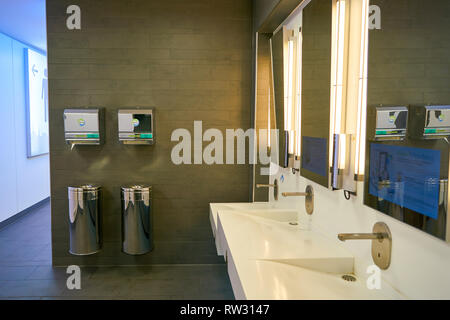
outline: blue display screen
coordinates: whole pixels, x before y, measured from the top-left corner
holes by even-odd
[[[412,210],[437,220],[438,214],[439,190],[440,174],[440,151],[436,150],[398,146],[379,144],[372,143],[370,149],[370,162],[369,193],[374,196]]]
[[[327,139],[323,138],[307,137],[306,136],[302,138],[302,168],[303,168],[319,175],[326,177],[328,168],[327,143]]]

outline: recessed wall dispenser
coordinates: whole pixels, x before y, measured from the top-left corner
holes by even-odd
[[[99,145],[101,142],[101,132],[100,109],[66,109],[64,112],[64,120],[65,142],[73,146],[81,144],[86,145]]]
[[[425,139],[437,139],[444,138],[450,136],[450,105],[430,105],[428,106],[422,106],[414,108],[414,115],[413,120],[415,129],[412,135],[414,138]]]
[[[154,108],[148,109],[123,109],[118,111],[119,141],[124,144],[151,145],[155,143],[154,128]]]
[[[375,140],[402,140],[406,137],[408,118],[408,107],[404,106],[400,106],[384,107],[376,107],[376,121]]]

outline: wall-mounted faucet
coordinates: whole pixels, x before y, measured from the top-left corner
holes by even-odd
[[[312,215],[312,214],[314,210],[314,196],[313,187],[309,185],[306,188],[305,192],[283,192],[282,195],[284,197],[305,197],[305,207],[307,214]]]
[[[277,179],[275,179],[274,184],[256,184],[256,188],[273,188],[273,190],[274,200],[278,200],[278,183]]]
[[[372,256],[373,260],[378,267],[382,269],[387,269],[390,265],[392,245],[392,237],[390,231],[388,227],[384,222],[378,222],[374,225],[372,233],[344,233],[338,234],[338,238],[340,241],[353,240],[372,240]]]
[[[352,240],[382,240],[388,237],[388,235],[383,233],[344,233],[338,235],[338,239],[341,241]]]

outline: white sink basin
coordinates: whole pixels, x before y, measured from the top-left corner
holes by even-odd
[[[349,274],[353,273],[354,260],[353,257],[322,257],[320,258],[303,258],[281,259],[260,259],[257,261],[268,261],[298,267],[303,268],[314,271],[327,273],[334,274]]]
[[[313,230],[305,230],[289,223],[298,214],[292,210],[283,210],[272,208],[255,208],[226,210],[222,208],[217,211],[217,231],[216,244],[219,244],[218,249],[227,259],[228,269],[236,299],[376,299],[399,298],[398,293],[392,293],[392,289],[380,290],[368,290],[364,279],[360,279],[354,275],[354,258],[337,239],[330,239]],[[356,281],[347,281],[341,278],[345,275],[352,275]]]
[[[249,211],[260,210],[275,209],[274,205],[270,203],[266,202],[256,202],[252,203],[210,203],[210,221],[214,236],[215,236],[217,228],[217,216],[219,210],[238,211]]]
[[[320,272],[306,268],[284,264],[277,263],[272,261],[257,261],[252,264],[248,264],[248,269],[242,268],[242,276],[247,278],[244,285],[245,288],[244,293],[246,299],[265,299],[312,300],[373,300],[386,299],[384,292],[379,290],[369,290],[366,286],[366,282],[355,277],[356,281],[347,281],[342,278],[342,274]],[[249,274],[251,269],[253,274]]]
[[[261,209],[257,210],[244,210],[238,211],[238,213],[251,216],[272,220],[280,222],[297,222],[298,220],[298,212],[293,210],[273,209]]]
[[[263,228],[267,227],[271,228],[271,222],[278,223],[289,226],[289,223],[297,223],[298,217],[297,212],[292,210],[272,209],[246,209],[226,210],[221,207],[216,212],[218,216],[220,214],[225,215],[232,215],[236,220],[237,228],[245,233],[248,227],[256,226],[253,219],[256,219],[262,224],[258,225]],[[211,221],[212,228],[214,233],[217,252],[221,256],[225,255],[223,248],[224,239],[220,236],[216,236],[220,227],[218,222]],[[258,242],[254,242],[250,239],[246,240],[246,245],[254,246],[254,250],[263,250],[267,251],[280,250],[278,247],[273,249],[267,248],[267,243],[265,242],[262,244]],[[265,245],[265,248],[255,249],[259,246]],[[275,229],[273,232],[277,232]],[[218,220],[217,215],[216,218]]]
[[[261,218],[258,214],[250,214],[239,211],[219,211],[218,224],[218,228],[221,234],[225,234],[227,238],[218,237],[222,248],[226,249],[227,246],[236,248],[233,253],[233,256],[243,256],[247,258],[264,260],[263,259],[282,262],[289,264],[301,263],[308,264],[306,260],[301,262],[294,259],[323,259],[344,259],[348,265],[351,265],[351,269],[345,272],[353,272],[353,256],[337,241],[331,242],[326,238],[315,232],[307,230],[302,230],[300,226],[294,226],[285,221],[278,221],[274,219]]]

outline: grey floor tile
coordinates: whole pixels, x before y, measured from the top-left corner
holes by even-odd
[[[206,299],[210,300],[225,299],[234,299],[225,265],[163,265],[139,266],[85,267],[81,267],[81,290],[68,290],[66,283],[68,275],[65,267],[53,267],[51,254],[50,207],[48,204],[0,230],[0,300],[33,299],[52,300],[56,299],[69,300],[77,299],[102,300],[118,299],[125,300],[131,299],[138,300],[161,300]]]
[[[62,283],[55,280],[20,280],[18,281],[4,281],[0,282],[0,297],[30,297],[53,296],[57,296],[61,294],[63,287]]]
[[[144,295],[142,296],[124,296],[118,297],[118,299],[125,300],[180,300],[180,298],[178,296],[174,295]]]
[[[0,297],[0,300],[41,300],[41,297]]]
[[[175,280],[156,280],[138,279],[134,279],[132,283],[128,290],[128,294],[131,296],[139,296],[150,295],[148,296],[165,295],[173,296],[182,295],[196,295],[200,293],[200,288],[197,281],[193,279]]]
[[[71,290],[64,288],[61,293],[61,296],[66,297],[84,297],[88,298],[93,297],[107,297],[112,298],[117,297],[122,295],[126,295],[127,290],[128,292],[127,282],[121,279],[110,279],[103,281],[98,281],[86,279],[85,281],[81,281],[81,290]]]
[[[33,272],[36,267],[37,266],[0,266],[0,281],[12,281],[23,280],[27,279],[32,272]]]
[[[40,260],[36,259],[34,260],[0,260],[0,266],[45,266],[49,266],[52,264],[50,259],[50,261],[46,259],[44,260]]]
[[[99,297],[93,296],[49,296],[47,297],[42,297],[39,299],[44,300],[112,300],[117,299],[117,298],[105,296],[97,296]]]
[[[52,267],[51,265],[47,265],[45,266],[36,266],[35,268],[28,277],[27,279],[32,280],[46,280],[59,279],[66,280],[68,276],[66,272],[66,268],[62,267]],[[83,271],[82,269],[82,273],[83,275]]]

